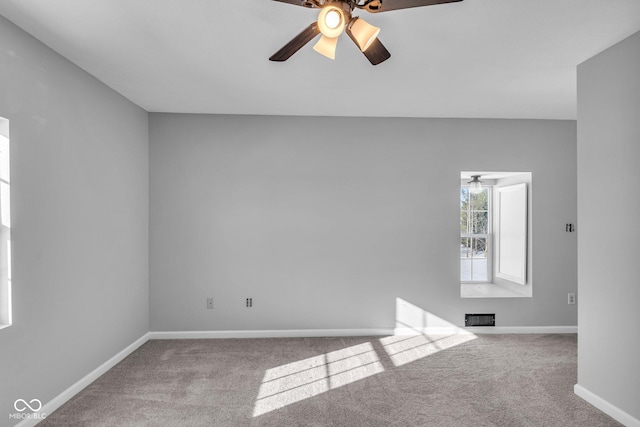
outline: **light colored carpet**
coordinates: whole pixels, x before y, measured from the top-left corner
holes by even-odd
[[[572,393],[576,380],[576,335],[506,335],[383,337],[189,340],[156,340],[148,342],[48,417],[40,426],[411,426],[564,426],[619,426],[619,424]]]

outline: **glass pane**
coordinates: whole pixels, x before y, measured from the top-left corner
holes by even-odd
[[[472,252],[473,254],[472,245],[473,238],[461,238],[460,251],[460,258],[472,258]]]
[[[469,215],[467,211],[461,211],[460,220],[460,230],[461,234],[468,233],[470,232],[468,228],[468,223]]]
[[[467,187],[461,187],[460,204],[460,225],[461,233],[482,234],[488,234],[489,230],[489,189],[485,188],[479,193],[471,193]]]
[[[471,235],[476,235],[489,234],[490,227],[489,218],[489,207],[490,187],[484,188],[478,193],[471,193],[468,187],[465,186],[460,189],[460,229],[462,234]],[[488,275],[489,266],[488,263],[488,239],[484,237],[461,237],[460,242],[460,274],[462,282],[488,282],[490,279]]]
[[[461,211],[463,210],[467,210],[467,207],[469,200],[470,193],[467,187],[461,187],[460,196],[460,205]]]
[[[483,188],[482,192],[471,194],[471,209],[476,210],[488,210],[488,188]]]
[[[472,265],[472,281],[488,281],[487,259],[475,259],[471,261]]]
[[[470,215],[471,220],[470,223],[470,229],[469,233],[478,234],[488,234],[488,228],[489,224],[488,213],[487,211],[472,211]]]
[[[469,206],[470,198],[470,193],[468,187],[461,187],[460,194],[460,227],[461,233],[469,233],[469,214],[470,204]]]
[[[463,281],[471,281],[472,276],[471,273],[472,260],[461,259],[460,264],[460,280]]]
[[[472,246],[472,250],[473,258],[487,258],[487,238],[473,238]]]

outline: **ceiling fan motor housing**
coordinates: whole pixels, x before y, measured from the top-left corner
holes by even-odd
[[[334,5],[341,8],[348,16],[356,7],[364,7],[355,0],[303,0],[301,5],[305,7],[312,8],[322,8],[329,5]],[[375,3],[378,7],[381,3],[381,0],[367,0],[364,4]]]

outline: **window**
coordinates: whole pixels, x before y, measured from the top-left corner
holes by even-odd
[[[11,257],[10,234],[11,229],[10,210],[10,172],[9,167],[10,159],[9,150],[10,146],[9,141],[9,120],[0,117],[0,329],[11,325],[12,321],[11,304]]]
[[[460,275],[462,283],[473,283],[477,282],[484,283],[491,281],[491,247],[492,243],[491,230],[491,193],[488,187],[484,187],[479,191],[472,191],[469,186],[462,186],[460,190],[460,225],[461,229],[460,242]]]
[[[460,272],[461,296],[470,298],[513,297],[531,297],[531,231],[532,225],[531,216],[530,187],[532,180],[531,173],[519,172],[461,172],[460,197]],[[469,182],[479,180],[473,176],[478,176],[482,186],[474,188]]]

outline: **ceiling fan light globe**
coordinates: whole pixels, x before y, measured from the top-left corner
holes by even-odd
[[[340,25],[341,21],[341,17],[339,13],[334,10],[331,10],[326,14],[325,19],[325,24],[326,24],[328,28],[333,29],[337,28]]]
[[[366,51],[376,39],[381,29],[368,23],[362,18],[356,18],[351,26],[351,32],[358,46],[362,52]]]
[[[482,181],[481,182],[479,178],[482,176],[478,175],[472,175],[472,180],[468,182],[469,186],[469,191],[473,194],[477,194],[483,192]]]
[[[317,52],[330,59],[335,59],[335,53],[338,40],[338,37],[333,37],[333,38],[322,35],[319,41],[314,45],[313,49]]]
[[[478,194],[482,192],[483,191],[482,187],[480,183],[475,183],[470,185],[470,192],[473,194]]]
[[[344,12],[338,7],[334,5],[330,5],[322,8],[319,14],[317,24],[318,22],[318,27],[323,35],[330,38],[338,37],[343,31],[346,23]]]

